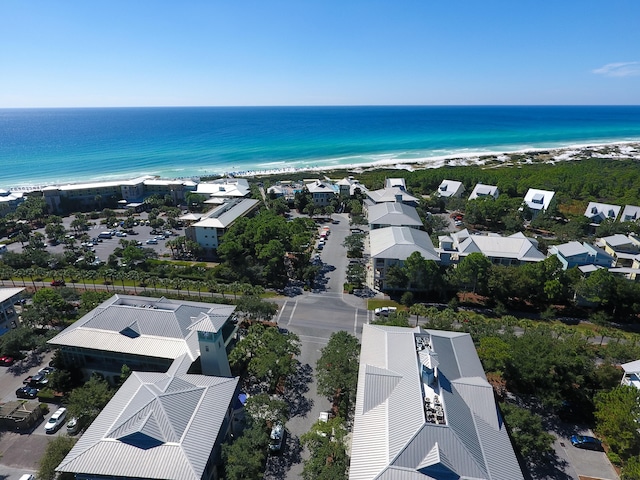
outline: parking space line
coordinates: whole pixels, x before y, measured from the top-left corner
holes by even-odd
[[[276,323],[279,323],[281,318],[282,314],[284,311],[287,305],[288,300],[285,300],[284,304],[283,304],[277,319]]]
[[[354,328],[354,334],[356,334],[357,330],[358,313],[358,309],[356,307],[355,311]]]
[[[293,308],[288,321],[287,324],[288,327],[290,325],[293,318],[293,316],[297,307],[298,301],[296,300],[294,304]]]

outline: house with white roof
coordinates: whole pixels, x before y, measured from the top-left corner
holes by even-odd
[[[445,198],[460,198],[464,192],[465,188],[462,182],[444,179],[441,183],[436,191],[436,195]]]
[[[603,220],[608,219],[615,221],[620,213],[622,207],[615,205],[607,204],[595,202],[590,202],[587,207],[584,214],[592,223],[597,224],[601,223]]]
[[[250,187],[248,181],[243,178],[224,178],[209,182],[204,182],[198,183],[195,193],[202,195],[208,199],[213,198],[240,198],[250,196]]]
[[[192,213],[180,218],[185,221],[192,222],[185,230],[185,235],[187,239],[197,242],[203,248],[206,255],[211,255],[218,247],[225,232],[236,222],[238,218],[250,215],[258,209],[260,202],[254,199],[236,198],[237,199],[228,200],[204,214],[196,214]]]
[[[8,191],[0,188],[0,216],[3,216],[11,212],[15,211],[18,206],[25,200],[24,192],[20,191]]]
[[[118,480],[133,479],[210,480],[218,477],[216,469],[221,462],[221,446],[228,437],[233,423],[232,408],[238,393],[239,378],[232,378],[186,374],[169,375],[164,373],[146,372],[133,372],[55,470],[75,474],[76,479],[107,479]]]
[[[479,198],[491,196],[495,199],[497,199],[499,195],[499,191],[497,186],[487,185],[477,183],[474,188],[468,199],[469,200],[473,200]]]
[[[356,179],[352,175],[339,180],[336,184],[339,190],[339,195],[342,197],[349,197],[354,196],[357,192],[364,193],[368,190],[365,185],[361,183]]]
[[[391,187],[367,192],[366,193],[368,197],[365,201],[364,205],[365,209],[372,205],[387,202],[398,202],[413,206],[418,205],[420,199],[411,195],[402,188],[398,187]]]
[[[624,374],[621,381],[621,385],[625,385],[634,387],[640,390],[640,360],[636,360],[634,361],[622,364],[621,366],[624,371]]]
[[[530,188],[527,192],[524,198],[524,202],[529,208],[533,212],[534,216],[539,213],[547,210],[554,196],[555,192]]]
[[[202,373],[208,375],[231,376],[222,333],[223,327],[234,311],[235,306],[205,303],[123,295],[114,295],[47,342],[59,349],[65,363],[81,368],[87,377],[94,372],[101,373],[109,382],[116,382],[120,376],[122,364],[126,364],[131,370],[159,372],[167,372],[178,358],[187,366],[199,359]]]
[[[315,206],[326,206],[330,204],[332,200],[336,197],[337,193],[337,189],[331,183],[318,180],[313,181],[315,182],[308,183],[305,185],[307,189],[312,196],[313,201]]]
[[[626,235],[617,234],[609,236],[603,237],[596,239],[596,245],[604,249],[609,254],[615,258],[615,267],[631,267],[636,259],[640,259],[640,238],[639,238],[632,234]]]
[[[620,222],[632,222],[640,220],[640,206],[625,205],[624,209],[620,218]]]
[[[457,263],[467,256],[472,253],[481,253],[491,260],[493,264],[510,265],[518,265],[529,262],[540,262],[546,258],[544,254],[538,250],[538,241],[526,236],[521,232],[505,237],[495,233],[481,234],[471,234],[466,228],[464,230],[439,237],[439,247],[437,251],[443,264]]]
[[[351,448],[349,480],[399,479],[432,480],[467,479],[482,480],[500,479],[520,480],[524,478],[494,396],[493,389],[487,380],[470,335],[466,333],[364,324],[363,329]]]
[[[15,306],[21,297],[24,288],[20,287],[18,288],[0,288],[0,335],[6,333],[9,329],[17,327],[17,323],[18,317]]]
[[[556,255],[559,260],[562,264],[564,270],[576,267],[591,265],[609,268],[615,264],[615,258],[603,249],[597,246],[591,245],[586,242],[571,241],[563,244],[550,246],[548,250],[548,256]]]
[[[420,229],[423,225],[416,208],[399,202],[386,202],[378,204],[372,205],[366,211],[369,224],[371,230],[394,226],[401,227],[403,226]]]
[[[396,178],[386,178],[385,181],[385,188],[399,188],[406,191],[406,181],[404,178],[398,177]]]
[[[369,263],[367,267],[367,283],[370,288],[381,291],[386,289],[385,276],[387,269],[393,265],[401,265],[413,252],[418,252],[427,260],[440,261],[428,233],[414,228],[404,227],[387,227],[370,231],[369,236]]]

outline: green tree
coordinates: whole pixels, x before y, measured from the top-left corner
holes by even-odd
[[[245,405],[245,411],[251,418],[256,423],[264,422],[265,425],[280,422],[284,424],[287,419],[288,411],[288,404],[284,401],[276,398],[264,393],[249,396]]]
[[[537,464],[553,452],[553,448],[554,436],[548,433],[543,426],[541,418],[528,410],[508,403],[504,403],[500,405],[504,416],[505,422],[515,447],[530,464]]]
[[[240,312],[244,314],[244,317],[253,320],[270,320],[277,312],[278,308],[275,303],[261,299],[259,296],[253,295],[244,295],[238,299],[237,303],[236,312]]]
[[[602,435],[612,450],[624,459],[628,458],[633,454],[637,454],[640,444],[640,434],[638,430],[638,419],[640,419],[640,391],[632,386],[621,385],[610,391],[597,393],[594,399],[595,407],[596,429],[598,433]]]
[[[355,400],[359,362],[360,345],[356,337],[344,331],[339,331],[331,334],[328,344],[321,349],[321,355],[316,364],[317,393],[337,402],[342,418],[349,418],[350,410]]]
[[[44,454],[39,463],[37,475],[37,480],[71,480],[75,477],[73,473],[64,473],[58,474],[55,470],[74,446],[77,440],[67,436],[58,436],[48,443]]]
[[[230,443],[223,444],[222,449],[222,455],[224,463],[225,475],[226,480],[261,480],[264,476],[264,469],[269,438],[268,434],[261,423],[249,422],[248,426],[239,437]]]
[[[87,423],[91,423],[112,398],[115,392],[109,386],[105,380],[95,375],[93,375],[83,386],[75,389],[70,393],[67,406],[70,416],[79,418],[82,417],[86,419]]]
[[[640,477],[640,456],[636,455],[629,458],[627,462],[622,469],[621,480],[638,480]]]
[[[512,355],[511,346],[506,341],[501,338],[492,336],[481,337],[477,351],[478,355],[483,365],[485,371],[490,372],[502,372],[507,364],[511,359]]]
[[[454,272],[454,277],[460,287],[467,288],[471,288],[473,294],[477,292],[483,294],[487,292],[487,286],[491,265],[491,261],[481,253],[475,252],[465,257],[457,266]]]
[[[275,391],[279,383],[286,382],[287,378],[295,372],[297,365],[295,358],[300,352],[300,343],[298,338],[295,334],[282,335],[277,328],[266,326],[262,324],[252,324],[246,335],[229,354],[229,360],[232,367],[237,368],[246,368],[249,373],[256,378],[267,382],[270,391]]]
[[[345,430],[339,416],[322,425],[323,422],[316,422],[312,429],[301,437],[301,442],[310,452],[309,458],[304,460],[302,476],[303,480],[339,480],[347,478],[348,468],[348,459],[345,448],[344,439]]]

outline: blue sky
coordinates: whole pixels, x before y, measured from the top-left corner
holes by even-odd
[[[436,104],[440,105],[507,104],[640,104],[640,2],[636,0],[564,0],[556,2],[525,0],[396,1],[362,0],[237,0],[177,1],[151,0],[39,1],[3,0],[0,4],[0,107],[140,106],[181,105],[375,105]]]

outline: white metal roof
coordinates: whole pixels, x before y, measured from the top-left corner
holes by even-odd
[[[371,258],[383,258],[401,260],[405,260],[414,252],[418,251],[425,259],[439,262],[439,257],[436,252],[428,233],[413,228],[405,227],[388,227],[370,231],[369,235],[370,251]]]
[[[206,213],[198,222],[193,224],[194,227],[227,228],[240,217],[246,214],[254,208],[255,208],[259,201],[254,199],[235,199],[219,206]]]
[[[479,183],[475,185],[475,186],[472,192],[469,197],[469,201],[483,196],[492,196],[496,199],[499,195],[498,186],[486,185]]]
[[[497,410],[492,389],[485,377],[470,336],[464,333],[368,325],[363,326],[362,343],[352,442],[349,478],[353,480],[384,479],[408,479],[423,480],[447,478],[519,480],[523,478],[506,430]],[[428,338],[429,348],[438,357],[437,374],[439,381],[438,391],[448,420],[444,424],[437,424],[426,421],[424,403],[426,387],[416,337]]]
[[[509,258],[527,262],[535,262],[545,260],[544,254],[537,249],[537,241],[519,232],[507,237],[503,237],[497,234],[481,235],[471,235],[466,228],[464,230],[450,234],[454,242],[453,248],[457,250],[459,255],[463,257],[471,253],[478,252],[490,258]]]
[[[547,210],[554,196],[555,192],[530,188],[527,192],[524,198],[524,202],[527,204],[530,209],[535,210]]]
[[[25,289],[22,287],[19,287],[15,288],[0,288],[0,303],[20,294]]]
[[[389,202],[396,202],[399,196],[402,202],[417,202],[419,199],[411,195],[401,188],[399,187],[392,187],[378,190],[370,191],[366,192],[369,198],[376,203]]]
[[[619,214],[622,207],[620,206],[595,202],[590,202],[587,207],[584,214],[587,217],[593,220],[600,221],[608,218],[612,220],[616,220]]]
[[[462,182],[444,179],[441,183],[438,188],[437,192],[439,196],[444,197],[450,197],[461,194],[465,189]]]
[[[207,331],[216,331],[220,329],[234,310],[236,306],[182,301],[122,295],[115,295],[106,301],[51,339],[48,343],[61,346],[69,346],[152,357],[174,359],[187,353],[193,360],[199,356],[197,342],[190,342],[190,337],[195,336],[198,326]]]
[[[626,205],[624,208],[620,221],[636,221],[640,219],[640,206]]]
[[[214,446],[224,440],[218,436],[237,388],[238,378],[228,378],[197,375],[180,375],[173,377],[165,374],[134,372],[127,380],[57,468],[57,471],[101,476],[156,479],[201,480]]]
[[[422,222],[415,207],[410,206],[399,202],[386,202],[373,205],[367,209],[368,221],[370,225],[408,226],[423,226]]]

